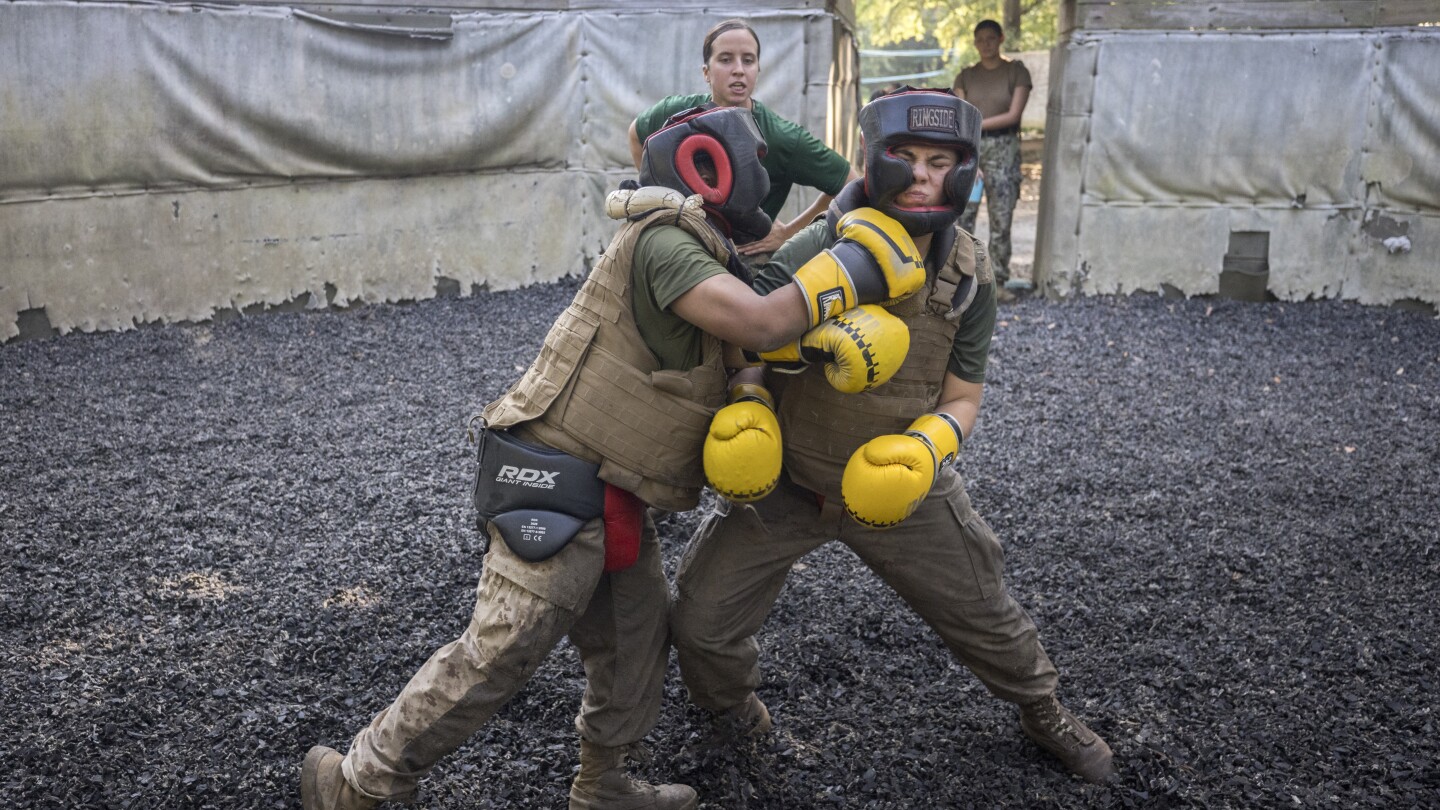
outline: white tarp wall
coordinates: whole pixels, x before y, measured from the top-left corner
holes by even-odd
[[[1167,284],[1187,295],[1216,293],[1231,232],[1268,233],[1269,291],[1285,301],[1332,296],[1380,305],[1410,298],[1440,305],[1440,29],[1392,27],[1305,31],[1076,31],[1057,49],[1051,87],[1041,219],[1037,242],[1037,271],[1052,294],[1158,291]],[[1179,15],[1185,8],[1139,3],[1124,8],[1112,3],[1111,10]],[[1210,10],[1212,26],[1225,26],[1233,4]],[[1297,11],[1328,4],[1274,3]]]
[[[19,315],[40,312],[59,331],[128,329],[138,323],[205,320],[220,311],[251,310],[298,300],[312,306],[431,298],[439,283],[505,289],[585,271],[616,229],[601,211],[605,192],[633,175],[625,132],[636,112],[670,92],[703,92],[700,50],[704,31],[727,16],[745,15],[761,36],[763,69],[757,98],[847,150],[856,83],[850,21],[830,3],[743,3],[717,11],[686,0],[664,4],[568,2],[511,3],[532,10],[385,14],[385,9],[246,5],[18,2],[0,4],[0,342],[17,335]]]
[[[1046,124],[1050,57],[1052,52],[1046,50],[1005,53],[1008,58],[1016,59],[1022,62],[1030,73],[1033,85],[1026,107],[1022,115],[1021,126],[1027,129],[1043,130]]]

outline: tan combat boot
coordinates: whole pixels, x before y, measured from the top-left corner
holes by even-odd
[[[721,726],[724,732],[728,733],[739,739],[753,739],[764,735],[772,729],[773,724],[767,708],[754,692],[751,692],[747,699],[721,713],[717,719],[717,724]]]
[[[630,777],[626,771],[626,761],[638,746],[604,747],[582,739],[580,754],[581,769],[572,784],[569,800],[569,810],[694,810],[697,805],[697,795],[691,787],[676,784],[654,785]]]
[[[1041,747],[1053,754],[1069,769],[1089,782],[1100,784],[1109,781],[1114,775],[1111,750],[1106,743],[1065,708],[1052,696],[1021,707],[1021,727],[1025,734]]]
[[[323,746],[314,746],[307,754],[302,765],[301,780],[301,796],[303,810],[369,810],[377,806],[378,802],[356,791],[345,779],[341,766],[343,755],[333,749]]]

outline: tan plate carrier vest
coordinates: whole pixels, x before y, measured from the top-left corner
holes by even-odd
[[[506,394],[486,407],[481,415],[490,428],[524,427],[518,433],[600,466],[599,478],[635,494],[645,503],[674,512],[695,508],[704,481],[701,454],[711,419],[725,401],[726,381],[720,340],[703,335],[701,364],[687,371],[663,370],[637,330],[630,293],[634,249],[643,230],[659,224],[677,225],[699,240],[723,266],[730,251],[699,210],[660,209],[622,226],[570,304],[553,325],[534,363]]]
[[[959,323],[980,284],[993,284],[993,277],[978,240],[958,228],[954,246],[938,272],[932,274],[927,290],[886,309],[904,321],[910,332],[910,347],[905,360],[891,381],[859,395],[836,392],[817,365],[795,375],[767,372],[767,381],[778,400],[785,469],[796,483],[839,503],[842,471],[856,449],[876,436],[903,432],[916,418],[936,408]],[[962,301],[953,301],[964,276],[977,277]]]

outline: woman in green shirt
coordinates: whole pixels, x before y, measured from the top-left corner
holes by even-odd
[[[833,196],[856,176],[847,160],[795,123],[785,119],[752,98],[760,69],[760,44],[754,30],[742,20],[731,19],[718,24],[708,32],[704,40],[702,73],[711,91],[707,94],[671,95],[639,114],[629,128],[629,146],[638,170],[643,141],[660,128],[671,115],[687,108],[708,104],[724,107],[743,107],[751,110],[768,150],[762,162],[770,179],[771,190],[760,208],[775,221],[768,236],[737,247],[743,256],[771,253],[825,210]],[[815,188],[822,193],[804,212],[786,224],[777,219],[792,187],[797,184]]]

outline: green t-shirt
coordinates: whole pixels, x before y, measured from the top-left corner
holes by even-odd
[[[696,238],[675,225],[655,225],[646,229],[636,241],[632,269],[632,303],[638,330],[663,369],[689,370],[702,362],[702,330],[670,311],[669,306],[679,297],[705,279],[728,272]]]
[[[1005,59],[1000,67],[989,69],[978,63],[962,70],[953,84],[962,91],[966,100],[978,108],[984,118],[1003,114],[1009,111],[1016,87],[1033,88],[1033,82],[1028,70],[1021,61]]]
[[[825,194],[836,195],[842,190],[849,175],[850,165],[846,159],[817,139],[801,126],[774,113],[758,101],[754,101],[752,111],[756,124],[767,144],[767,151],[762,163],[770,179],[771,189],[760,208],[773,219],[777,217],[794,185],[813,187]],[[642,143],[663,125],[670,116],[685,109],[710,103],[712,97],[707,94],[668,96],[638,115],[635,128]]]
[[[989,349],[996,320],[997,306],[993,283],[978,286],[974,300],[962,315],[952,346],[948,370],[961,380],[973,383],[984,383]],[[763,296],[791,282],[796,271],[806,262],[833,244],[826,221],[819,220],[799,232],[774,253],[769,262],[758,267],[753,288]]]

